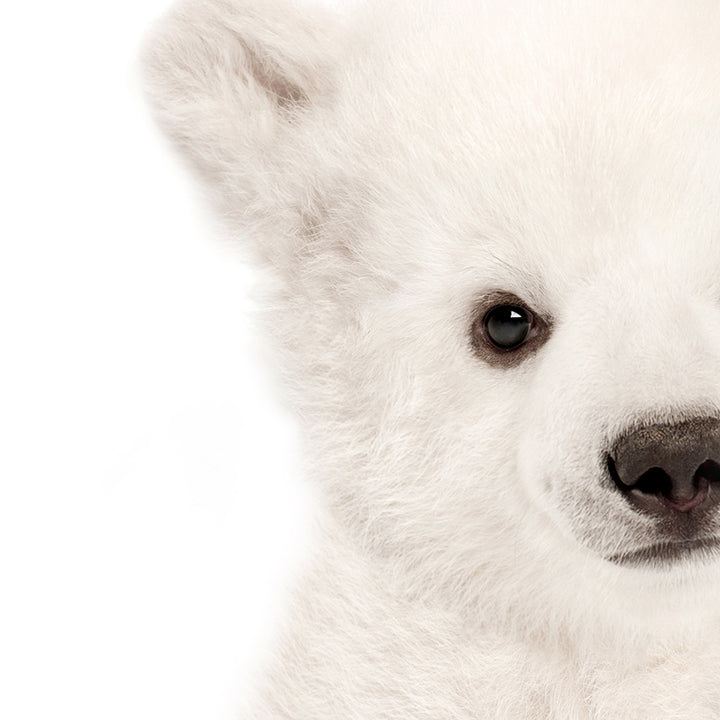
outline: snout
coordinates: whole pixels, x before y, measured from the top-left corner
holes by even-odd
[[[720,418],[701,418],[677,424],[647,426],[631,431],[616,442],[607,459],[609,473],[618,488],[634,508],[666,522],[671,530],[683,527],[685,539],[701,530],[702,520],[720,504]]]

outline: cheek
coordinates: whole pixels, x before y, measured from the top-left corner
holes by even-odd
[[[375,417],[381,422],[366,429],[375,436],[373,462],[378,472],[385,472],[391,467],[417,489],[434,487],[447,497],[450,489],[465,495],[481,496],[486,492],[497,493],[517,484],[518,453],[523,444],[522,421],[526,399],[523,379],[505,372],[489,369],[473,358],[455,356],[441,363],[414,362],[408,357],[395,366],[397,385],[392,392],[383,396],[383,413]]]
[[[548,367],[542,366],[534,379],[523,418],[523,441],[519,456],[519,479],[533,506],[550,520],[564,538],[601,552],[614,544],[620,534],[632,531],[639,524],[615,492],[605,466],[605,443],[612,406],[597,391],[606,386],[598,367],[574,368],[548,357]]]
[[[583,369],[565,359],[569,354],[557,351],[545,354],[529,381],[523,410],[518,419],[518,432],[523,435],[518,454],[520,481],[531,498],[548,512],[556,512],[558,506],[568,496],[568,490],[597,483],[598,463],[601,441],[605,434],[603,414],[597,401],[590,395],[592,386],[588,382]]]

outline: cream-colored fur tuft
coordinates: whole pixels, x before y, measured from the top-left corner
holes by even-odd
[[[184,0],[158,26],[147,49],[148,86],[160,122],[214,190],[224,213],[275,276],[266,319],[282,358],[288,397],[303,421],[310,477],[325,499],[322,540],[297,595],[277,657],[264,674],[252,716],[258,720],[407,719],[717,720],[720,716],[720,560],[713,549],[635,563],[617,559],[665,541],[666,526],[633,506],[609,476],[607,457],[617,439],[644,425],[673,426],[720,413],[720,6],[708,0],[690,2],[425,0],[370,1],[345,17],[281,0]],[[545,322],[532,353],[498,354],[472,334],[479,314],[499,292],[515,296]],[[720,518],[707,514],[703,538],[719,537]]]

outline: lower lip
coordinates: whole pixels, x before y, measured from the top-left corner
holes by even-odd
[[[720,538],[708,538],[695,540],[660,543],[624,553],[615,554],[606,558],[609,561],[619,565],[628,566],[666,566],[691,556],[700,558],[717,555],[720,550]]]

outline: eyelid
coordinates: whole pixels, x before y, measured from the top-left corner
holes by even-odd
[[[520,306],[531,313],[535,317],[550,325],[554,322],[554,317],[544,301],[544,294],[536,288],[523,288],[516,292],[514,288],[510,289],[506,288],[488,289],[475,297],[474,309],[485,307],[489,309],[493,305],[503,304]]]
[[[488,311],[492,308],[499,305],[505,305],[521,307],[532,314],[534,316],[543,314],[533,309],[533,305],[527,302],[521,297],[507,290],[497,290],[487,292],[480,296],[475,305],[476,308],[485,307]]]

